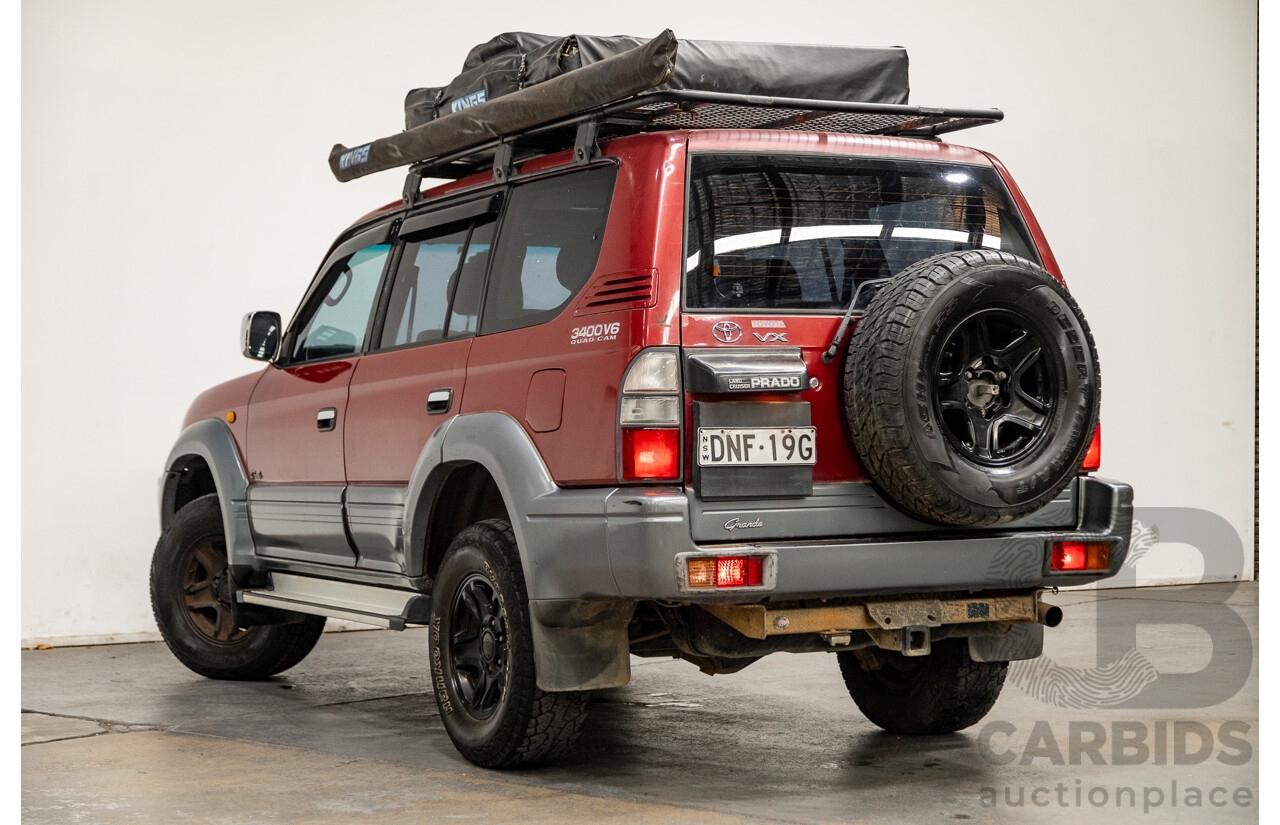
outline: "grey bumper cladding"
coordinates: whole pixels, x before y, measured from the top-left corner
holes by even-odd
[[[681,488],[619,489],[608,492],[605,504],[605,546],[584,551],[578,520],[547,519],[531,514],[526,522],[527,552],[531,564],[556,570],[557,592],[531,593],[531,598],[580,598],[667,599],[685,602],[740,601],[749,594],[732,589],[694,591],[684,586],[676,570],[677,556],[766,555],[776,571],[772,587],[753,589],[749,598],[796,598],[972,590],[1002,590],[1080,584],[1112,576],[1122,567],[1128,550],[1132,517],[1132,489],[1128,485],[1086,477],[1079,480],[1078,515],[1074,528],[943,532],[869,539],[834,538],[810,540],[742,541],[698,545],[689,532],[689,499]],[[1061,573],[1048,569],[1054,541],[1108,541],[1111,545],[1109,568],[1104,571]],[[615,593],[573,592],[574,580],[598,583],[607,567],[617,588]],[[575,570],[562,569],[556,560],[559,548],[574,547]],[[856,520],[851,516],[849,533],[857,533]]]

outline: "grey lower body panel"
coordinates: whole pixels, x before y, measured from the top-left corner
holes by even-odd
[[[530,599],[660,599],[687,602],[732,600],[734,591],[692,592],[681,586],[676,557],[681,554],[731,555],[737,553],[767,554],[776,558],[776,584],[771,589],[737,593],[737,601],[790,598],[992,589],[1012,589],[1080,584],[1115,575],[1127,554],[1132,517],[1132,490],[1128,485],[1084,477],[1073,484],[1071,519],[1064,525],[1058,512],[1053,526],[974,531],[937,529],[875,537],[765,540],[743,534],[730,543],[699,544],[690,533],[690,500],[681,488],[620,488],[608,491],[576,491],[559,503],[559,518],[550,516],[550,503],[561,495],[541,496],[533,512],[524,515],[525,557],[539,569],[538,587]],[[1054,541],[1104,540],[1112,544],[1108,570],[1083,573],[1059,573],[1048,569]],[[601,517],[593,517],[595,497],[604,495]],[[845,536],[859,533],[859,524],[850,523]]]
[[[343,509],[344,485],[292,486],[288,485],[270,486],[253,485],[248,489],[248,513],[254,536],[257,554],[261,556],[354,567],[356,558],[347,535]]]

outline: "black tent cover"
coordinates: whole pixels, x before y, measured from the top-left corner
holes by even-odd
[[[653,90],[695,90],[766,96],[900,104],[908,103],[908,59],[904,49],[683,40],[670,77]],[[445,86],[411,89],[405,100],[406,128],[411,129],[449,113],[526,88],[646,44],[648,39],[630,36],[571,35],[559,37],[523,32],[503,33],[473,48],[464,62],[463,71]]]
[[[461,74],[447,86],[413,90],[406,100],[407,131],[352,148],[336,144],[330,155],[330,167],[337,180],[346,181],[378,171],[437,158],[564,118],[580,115],[645,92],[679,90],[849,101],[878,104],[906,104],[908,95],[907,56],[902,48],[875,49],[848,47],[743,43],[715,41],[678,41],[669,29],[652,39],[574,35],[558,38],[526,33],[505,33],[471,50]]]

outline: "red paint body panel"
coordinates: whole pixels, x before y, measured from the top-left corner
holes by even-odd
[[[247,467],[255,483],[306,484],[342,484],[345,480],[343,453],[343,438],[349,384],[358,359],[344,359],[281,369],[272,367],[265,371],[253,392],[247,430]],[[322,431],[317,428],[317,413],[330,406],[337,411],[334,430]]]
[[[677,325],[680,288],[679,261],[683,235],[683,137],[665,134],[618,140],[604,147],[604,152],[621,160],[609,218],[596,268],[579,295],[588,295],[596,283],[615,274],[640,269],[659,270],[654,306],[575,316],[576,300],[555,319],[543,325],[482,336],[473,341],[463,413],[501,411],[518,420],[534,442],[557,483],[565,487],[617,483],[617,404],[620,380],[631,358],[645,346],[679,343]],[[561,425],[555,431],[537,432],[521,414],[527,407],[527,393],[533,374],[549,368],[566,372]],[[617,325],[617,332],[590,342],[572,344],[574,328]],[[568,152],[531,162],[519,171],[530,171],[568,161]]]
[[[810,403],[812,423],[817,432],[817,461],[814,467],[814,483],[867,480],[865,471],[852,453],[846,436],[842,406],[842,359],[838,358],[830,365],[822,363],[821,355],[828,348],[841,319],[838,315],[807,315],[688,313],[682,318],[683,346],[690,349],[709,348],[741,349],[755,347],[799,346],[811,378],[818,378],[819,389],[806,389],[799,393],[765,393],[736,395],[734,400],[756,402],[777,401],[784,402],[805,401]],[[753,337],[752,319],[784,322],[788,341],[786,345],[760,342]],[[716,323],[727,320],[737,322],[743,328],[743,338],[733,345],[727,346],[713,338],[712,329]],[[686,478],[692,478],[693,439],[697,436],[689,427],[686,448]],[[686,421],[692,421],[692,400],[717,400],[686,393]],[[779,332],[778,328],[770,327],[759,332]]]
[[[349,483],[407,484],[426,441],[439,425],[456,412],[464,392],[472,339],[459,339],[364,356],[360,360],[350,384],[345,439],[346,478]],[[452,406],[448,414],[430,415],[426,412],[428,397],[432,390],[450,389],[453,394]]]
[[[555,431],[561,426],[563,415],[566,375],[565,371],[557,369],[541,370],[533,375],[528,389],[525,413],[525,421],[534,432],[542,433]]]
[[[234,438],[242,462],[245,461],[249,404],[254,389],[265,373],[259,371],[224,382],[202,392],[191,404],[181,425],[184,430],[197,421],[214,418],[226,421],[227,412],[235,413],[235,421],[227,424]]]
[[[454,412],[502,412],[519,421],[536,445],[556,482],[564,487],[609,484],[619,480],[616,409],[621,377],[631,359],[643,348],[655,346],[723,347],[710,333],[717,321],[736,320],[745,334],[733,347],[778,345],[754,340],[750,320],[783,321],[790,345],[800,347],[811,377],[818,378],[821,387],[790,394],[742,396],[742,401],[808,401],[819,440],[814,482],[863,481],[868,477],[849,446],[842,407],[842,358],[829,366],[820,360],[839,324],[839,315],[681,313],[686,155],[695,152],[765,152],[857,155],[994,166],[1006,184],[1049,271],[1061,280],[1058,264],[1021,191],[998,159],[980,150],[932,141],[890,137],[759,130],[696,130],[631,136],[607,143],[600,152],[619,161],[619,173],[598,264],[579,295],[559,317],[542,325],[451,343],[365,357],[351,384],[351,413],[360,423],[346,434],[347,478],[350,483],[405,483],[423,443],[436,424],[421,414],[429,390],[455,386]],[[641,270],[655,271],[649,307],[640,302],[623,309],[583,311],[586,298],[606,279]],[[558,426],[552,427],[552,398],[529,397],[534,375],[563,370],[565,378]],[[491,182],[490,173],[442,184],[423,193],[424,202]],[[575,327],[617,324],[617,333],[588,343],[570,344]],[[571,160],[567,151],[529,161],[515,171],[526,173],[561,165]],[[685,428],[686,481],[691,478],[692,432]],[[368,214],[363,221],[400,207],[398,201]],[[686,423],[695,396],[686,395]],[[457,350],[437,363],[447,345]]]
[[[1055,257],[1041,228],[1025,197],[1003,163],[988,153],[984,153],[999,173],[1009,190],[1011,195],[1025,222],[1040,255],[1045,269],[1061,282],[1066,284]]]

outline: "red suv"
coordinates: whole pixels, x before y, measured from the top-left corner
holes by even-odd
[[[530,765],[564,754],[583,728],[590,690],[627,684],[631,655],[685,659],[709,674],[737,671],[772,651],[834,652],[853,700],[877,726],[906,735],[950,732],[975,723],[993,706],[1010,660],[1033,658],[1061,612],[1040,600],[1041,590],[1113,576],[1128,550],[1132,489],[1097,478],[1099,373],[1092,339],[1026,201],[999,160],[931,136],[973,116],[904,106],[870,135],[786,128],[705,128],[687,113],[715,105],[772,125],[778,103],[759,99],[706,102],[695,97],[675,110],[685,129],[651,116],[641,128],[611,112],[563,124],[564,142],[507,137],[483,151],[413,168],[404,200],[370,213],[337,237],[290,323],[267,311],[245,316],[243,350],[266,368],[207,390],[191,406],[160,481],[162,532],[150,574],[155,617],[173,653],[192,670],[212,678],[261,679],[297,664],[317,641],[327,615],[396,629],[429,624],[434,691],[445,727],[462,754],[483,767]],[[423,193],[420,176],[444,169],[470,174]]]

